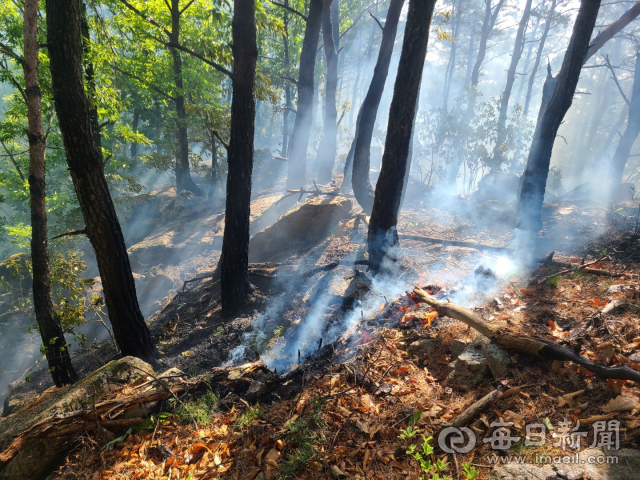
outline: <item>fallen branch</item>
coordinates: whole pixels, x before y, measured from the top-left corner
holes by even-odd
[[[471,248],[481,250],[493,250],[508,253],[513,252],[508,248],[489,245],[466,241],[457,241],[438,238],[404,234],[399,234],[398,237],[400,239],[420,241],[427,243],[440,244],[447,246],[455,246]]]
[[[617,276],[619,275],[603,270],[599,269],[587,268],[590,266],[598,263],[608,256],[603,256],[598,259],[578,266],[576,267],[572,266],[563,270],[547,276],[539,280],[537,283],[541,284],[554,277],[575,271],[583,270],[587,273],[606,276]],[[544,263],[550,264],[554,261],[550,260]],[[557,264],[566,265],[559,262],[554,262]]]
[[[487,323],[479,316],[472,311],[452,303],[441,302],[432,297],[426,292],[418,287],[412,291],[419,299],[431,306],[441,315],[456,319],[470,326],[485,336],[496,342],[499,346],[522,353],[534,355],[551,360],[562,360],[571,361],[588,370],[600,378],[609,379],[631,380],[640,383],[640,372],[627,366],[609,367],[595,363],[577,354],[572,350],[547,340],[513,333],[505,330],[502,325],[491,325]]]
[[[452,421],[451,425],[458,428],[467,425],[478,416],[489,408],[494,401],[503,398],[507,398],[521,392],[522,387],[514,387],[507,390],[497,389],[494,390],[477,401],[465,410]]]

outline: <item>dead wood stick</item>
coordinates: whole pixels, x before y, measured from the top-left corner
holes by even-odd
[[[483,319],[472,311],[452,303],[440,302],[421,289],[415,288],[412,293],[431,306],[441,315],[456,319],[465,323],[496,342],[501,347],[523,353],[537,356],[551,360],[566,360],[571,361],[583,367],[599,377],[605,379],[619,379],[640,382],[640,372],[627,366],[609,367],[595,363],[582,356],[576,354],[570,349],[547,340],[513,333],[505,330],[500,326],[487,324]]]
[[[478,416],[489,408],[490,404],[496,400],[503,398],[507,398],[521,392],[522,387],[514,387],[507,390],[495,389],[470,406],[454,419],[451,425],[458,428],[467,425]]]
[[[57,235],[58,236],[51,237],[50,240],[58,239],[67,236],[73,236],[82,235],[86,234],[86,229],[82,229],[78,230],[75,230]]]
[[[438,238],[404,234],[399,234],[398,237],[400,239],[420,241],[427,243],[441,244],[447,246],[455,246],[471,248],[482,250],[493,250],[507,253],[511,253],[512,251],[505,247],[500,247],[467,241],[457,241]]]
[[[568,273],[574,271],[580,270],[584,270],[588,273],[598,274],[602,275],[602,273],[594,273],[597,272],[606,272],[603,270],[586,268],[592,265],[596,264],[606,258],[608,256],[603,256],[598,259],[584,264],[576,267],[571,266],[571,267],[547,276],[538,281],[538,285],[543,283],[551,278]],[[608,272],[607,271],[607,275],[613,275]],[[551,263],[550,261],[546,263]]]

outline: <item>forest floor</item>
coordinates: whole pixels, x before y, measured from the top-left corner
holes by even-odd
[[[533,272],[511,266],[502,252],[403,239],[397,278],[374,284],[361,264],[366,227],[353,216],[340,222],[333,234],[307,252],[293,252],[282,263],[261,265],[252,280],[257,286],[249,306],[231,323],[220,317],[218,284],[206,278],[170,300],[151,323],[163,367],[177,367],[194,377],[231,360],[237,363],[255,360],[256,353],[279,372],[298,367],[294,351],[315,352],[319,335],[329,342],[347,333],[354,340],[317,375],[304,379],[304,388],[291,400],[251,405],[238,399],[219,410],[203,399],[184,397],[192,414],[168,409],[106,449],[89,434],[80,438],[80,446],[69,455],[54,478],[189,479],[349,478],[372,479],[418,478],[425,473],[417,459],[405,453],[413,443],[426,460],[449,462],[441,473],[459,479],[473,467],[481,478],[634,478],[640,444],[640,387],[628,381],[603,380],[570,362],[546,361],[510,351],[505,374],[498,380],[487,374],[478,384],[463,384],[450,375],[461,348],[482,343],[481,336],[462,322],[434,315],[424,304],[414,304],[405,292],[413,285],[426,286],[473,310],[488,322],[505,320],[511,331],[535,336],[566,345],[595,362],[640,368],[640,241],[629,238],[636,225],[637,206],[631,202],[614,207],[582,202],[565,202],[545,206],[545,252],[555,248],[554,262],[542,264]],[[403,213],[399,226],[400,233],[505,246],[509,239],[509,213],[465,207],[469,199],[457,199],[463,207],[451,215],[429,201],[414,202]],[[501,464],[507,455],[520,456],[530,462],[542,455],[566,456],[574,453],[563,441],[563,420],[583,447],[598,444],[596,422],[618,420],[621,465],[592,467],[581,465],[542,470],[537,466],[519,466],[515,473]],[[446,454],[437,445],[437,437],[429,441],[435,452],[425,447],[423,438],[434,436],[475,402],[498,387],[508,392],[468,424],[477,437],[477,446],[468,453]],[[500,418],[512,423],[511,433],[521,438],[507,450],[493,450],[491,439]],[[547,427],[546,445],[524,446],[525,425],[536,423]],[[473,272],[480,265],[494,269],[496,277]],[[360,287],[378,295],[375,306],[363,296]],[[388,318],[385,326],[368,321],[381,312]],[[354,382],[354,371],[375,383]],[[583,259],[600,261],[580,269]],[[600,313],[608,304],[616,307],[606,314]],[[341,326],[332,338],[332,325]]]
[[[593,361],[640,368],[639,280],[640,242],[629,237],[637,225],[638,205],[631,201],[612,205],[581,201],[545,204],[542,248],[534,255],[539,259],[555,249],[554,262],[542,264],[534,271],[520,267],[508,252],[488,247],[508,247],[513,213],[505,202],[491,201],[477,205],[472,198],[407,200],[398,226],[402,244],[394,276],[382,280],[370,278],[365,262],[366,223],[356,206],[326,236],[305,248],[287,249],[287,241],[272,262],[253,266],[251,280],[256,287],[246,308],[231,322],[220,317],[219,283],[207,278],[182,286],[183,281],[214,268],[222,219],[195,200],[172,197],[164,220],[140,235],[131,265],[149,279],[166,276],[169,281],[146,288],[181,292],[162,301],[162,309],[148,320],[160,355],[156,372],[175,367],[198,379],[215,367],[263,359],[271,369],[281,373],[299,368],[318,351],[318,343],[347,345],[322,365],[321,372],[304,379],[303,389],[292,400],[250,405],[238,399],[216,409],[208,398],[183,397],[189,413],[164,405],[137,429],[106,448],[89,433],[78,438],[79,444],[52,478],[195,479],[218,478],[419,478],[423,473],[417,460],[405,453],[412,443],[422,452],[423,436],[433,436],[484,395],[499,387],[514,394],[496,400],[469,424],[478,441],[470,453],[445,454],[433,438],[431,458],[450,463],[443,473],[453,478],[463,478],[464,463],[475,467],[485,479],[504,455],[562,455],[549,431],[546,446],[532,447],[516,442],[509,451],[494,450],[482,440],[493,435],[498,418],[513,422],[512,434],[523,437],[525,424],[540,423],[557,430],[562,420],[581,421],[582,446],[593,444],[593,423],[599,420],[620,420],[620,449],[640,448],[639,389],[632,382],[602,380],[568,362],[549,362],[509,351],[506,371],[498,380],[485,372],[480,380],[465,384],[451,375],[460,350],[482,344],[481,336],[461,322],[438,316],[423,304],[415,304],[406,293],[417,284],[472,309],[487,321],[505,321],[511,331],[525,333],[570,346]],[[290,207],[271,191],[257,196],[252,233],[272,222]],[[579,467],[570,472],[577,478],[626,478],[618,472],[602,477]],[[521,470],[509,477],[502,464],[494,470],[505,478],[522,478]],[[612,300],[624,303],[606,315],[600,313]],[[354,383],[354,371],[376,385]],[[583,270],[579,266],[583,259],[600,261]],[[425,242],[416,237],[444,239]],[[452,246],[448,241],[472,243]]]

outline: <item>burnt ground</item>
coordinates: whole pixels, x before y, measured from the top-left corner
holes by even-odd
[[[555,249],[554,261],[568,263],[609,255],[594,267],[610,272],[611,276],[592,275],[575,269],[563,274],[560,264],[545,264],[532,273],[512,265],[497,251],[402,239],[396,276],[373,285],[363,260],[366,226],[355,207],[350,218],[342,220],[330,236],[308,251],[290,252],[280,263],[256,266],[250,279],[256,288],[246,308],[233,320],[220,317],[219,285],[208,278],[188,285],[185,292],[168,298],[162,310],[148,320],[158,346],[160,370],[174,366],[195,375],[232,360],[237,363],[261,357],[280,373],[297,365],[296,349],[304,356],[317,350],[319,337],[328,343],[348,334],[354,342],[324,375],[314,380],[296,400],[249,408],[241,403],[230,412],[219,412],[200,432],[181,425],[177,417],[159,431],[163,442],[182,452],[203,441],[210,448],[201,466],[175,465],[182,478],[192,471],[196,478],[212,478],[228,471],[229,478],[254,478],[253,473],[273,479],[295,463],[300,448],[282,438],[285,422],[304,418],[319,451],[295,465],[301,478],[335,478],[334,465],[347,474],[370,478],[415,478],[416,462],[397,450],[404,445],[397,437],[411,415],[421,409],[419,427],[424,434],[432,433],[497,385],[526,386],[518,396],[497,403],[472,427],[485,433],[501,413],[519,421],[546,418],[555,424],[565,415],[585,420],[602,413],[602,407],[619,394],[638,396],[637,388],[621,382],[603,382],[570,365],[545,362],[514,354],[508,376],[500,382],[490,379],[478,386],[450,383],[449,376],[453,341],[472,341],[476,336],[465,324],[439,317],[428,327],[424,305],[408,311],[389,309],[414,284],[435,284],[446,290],[453,301],[473,307],[487,320],[505,319],[513,329],[581,347],[584,356],[614,364],[632,363],[640,343],[637,293],[632,288],[609,294],[611,286],[638,284],[640,243],[629,236],[636,227],[636,206],[630,201],[621,208],[582,202],[562,202],[544,207],[545,228],[539,258]],[[507,246],[510,239],[510,211],[502,205],[471,205],[469,200],[457,198],[444,208],[432,199],[413,202],[404,210],[398,228],[402,234],[470,241],[496,246]],[[101,465],[104,478],[166,478],[167,464],[158,458],[140,462],[139,448],[149,448],[143,431],[97,462],[90,445],[67,460],[76,472]],[[382,396],[349,384],[349,372],[355,370],[393,387]],[[622,441],[624,447],[638,447],[637,418],[633,409],[617,416],[627,425]],[[628,307],[598,323],[593,316],[612,299],[624,300]],[[407,354],[408,345],[423,338],[434,339],[438,347],[427,355]],[[472,273],[480,265],[494,269],[498,278],[488,280]],[[562,394],[585,390],[576,402],[562,401]],[[387,328],[369,320],[380,312],[387,314]],[[213,254],[199,272],[211,270]],[[267,421],[250,417],[256,408]],[[261,452],[277,457],[266,464]],[[324,397],[320,413],[314,398]],[[486,448],[474,452],[475,458],[487,454]]]

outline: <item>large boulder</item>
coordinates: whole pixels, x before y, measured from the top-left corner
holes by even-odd
[[[314,197],[280,217],[275,223],[255,234],[250,241],[249,250],[249,261],[252,263],[280,261],[298,252],[307,251],[316,246],[328,237],[340,221],[351,216],[352,204],[350,199],[343,197],[332,197],[326,198]]]
[[[126,384],[131,385],[145,381],[153,371],[150,365],[135,357],[126,357],[109,363],[77,383],[67,387],[60,388],[52,387],[39,396],[18,404],[12,404],[12,399],[10,395],[5,402],[5,407],[11,414],[0,423],[0,452],[4,451],[17,437],[45,419],[70,413],[92,405],[98,397],[111,390]],[[54,437],[44,437],[40,440],[22,447],[18,453],[6,463],[0,462],[0,479],[25,479],[36,480],[45,478],[60,460],[67,454],[73,444],[68,438]]]

